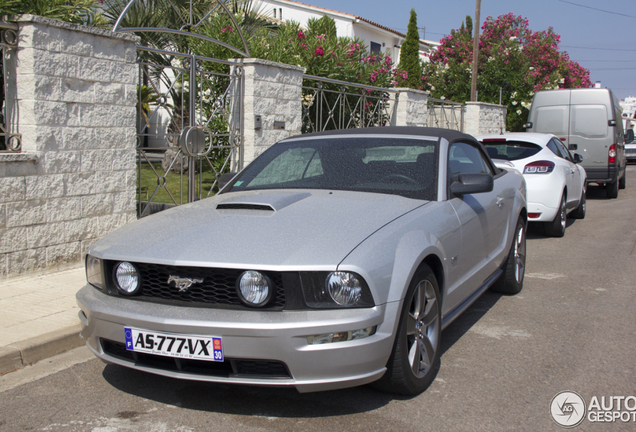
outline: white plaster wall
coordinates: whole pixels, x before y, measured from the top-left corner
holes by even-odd
[[[260,0],[260,11],[266,15],[274,17],[273,9],[276,9],[276,19],[281,19],[280,10],[282,7],[282,21],[294,21],[298,23],[302,26],[306,26],[307,21],[311,18],[319,19],[327,15],[335,20],[337,36],[342,37],[354,37],[352,22],[353,22],[353,17],[346,14],[337,13],[333,13],[321,8],[313,7],[307,7],[290,3],[273,0]]]

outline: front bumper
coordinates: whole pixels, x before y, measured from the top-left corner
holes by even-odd
[[[295,386],[299,392],[321,391],[362,385],[379,379],[383,374],[392,349],[395,331],[394,326],[401,304],[397,302],[365,309],[288,311],[242,311],[196,307],[171,306],[109,296],[88,285],[77,293],[77,301],[81,311],[79,315],[83,325],[82,335],[91,351],[104,361],[156,374],[177,378],[211,382],[274,386]],[[117,354],[107,348],[125,343],[124,326],[160,332],[222,337],[225,361],[253,360],[284,363],[289,373],[287,377],[239,373],[228,367],[229,372],[213,373],[202,372],[200,368],[186,368],[182,370],[164,367],[169,357],[160,357],[159,361],[143,362]],[[308,345],[307,336],[361,329],[377,325],[377,333],[366,338],[344,342]]]

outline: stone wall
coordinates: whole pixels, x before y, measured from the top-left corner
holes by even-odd
[[[16,69],[15,82],[8,82],[7,107],[12,131],[22,134],[22,154],[0,154],[0,278],[55,269],[82,262],[87,246],[107,233],[135,219],[136,151],[135,111],[138,70],[136,63],[136,36],[118,35],[106,30],[90,28],[24,14],[18,21],[19,28],[17,52],[6,65]]]
[[[276,142],[287,137],[300,134],[302,125],[302,84],[304,68],[258,59],[236,59],[237,67],[243,67],[243,114],[243,165],[247,166],[251,161]],[[255,119],[260,116],[260,128]]]
[[[466,102],[464,121],[464,132],[471,135],[476,135],[494,133],[506,132],[506,121],[507,109],[505,106],[480,102]]]
[[[397,93],[392,93],[391,100],[393,111],[391,125],[396,126],[415,126],[424,127],[427,125],[428,113],[428,108],[427,103],[429,94],[428,92],[405,88],[396,88]]]

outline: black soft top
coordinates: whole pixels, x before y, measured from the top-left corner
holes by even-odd
[[[400,135],[431,136],[444,138],[451,143],[460,140],[475,142],[478,141],[472,136],[455,130],[439,128],[404,126],[387,126],[385,127],[371,127],[352,129],[341,129],[305,134],[288,138],[286,139],[298,139],[306,137],[325,136],[341,135],[339,136],[368,134],[379,135]]]

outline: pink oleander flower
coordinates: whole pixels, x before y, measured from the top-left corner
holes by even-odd
[[[305,36],[302,31],[299,31],[298,34],[298,39],[304,39],[305,37]]]
[[[314,53],[317,56],[324,56],[324,48],[322,46],[318,46],[320,47],[317,47]]]

